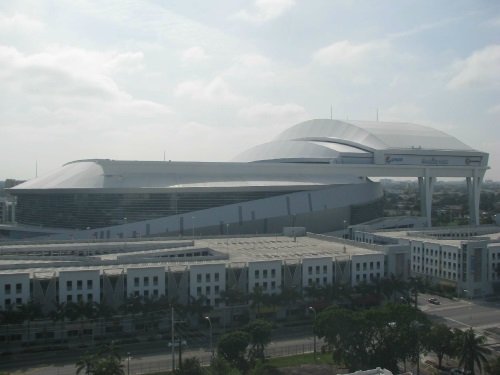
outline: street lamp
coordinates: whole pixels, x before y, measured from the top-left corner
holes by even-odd
[[[127,352],[127,375],[130,375],[130,352]]]
[[[417,340],[416,344],[417,356],[417,361],[416,366],[417,364],[416,371],[416,375],[420,375],[420,342],[419,331],[423,324],[416,320],[415,320],[411,322],[411,326],[415,329],[416,338]]]
[[[347,230],[347,221],[345,220],[343,220],[344,231],[343,236],[344,239],[347,239],[347,233],[345,232],[347,232],[346,228]]]
[[[213,332],[211,320],[209,316],[206,316],[203,318],[207,320],[209,324],[210,334],[210,341],[211,357],[213,361],[214,356],[213,339]]]
[[[314,330],[314,326],[316,323],[316,311],[314,307],[310,306],[309,308],[308,306],[308,310],[313,312],[314,314],[313,334],[313,346],[314,356],[314,360],[316,360],[316,336]]]
[[[226,245],[230,244],[229,243],[229,223],[226,223],[226,232],[227,238]]]
[[[195,221],[196,217],[194,216],[192,216],[192,239],[194,242],[194,229]]]

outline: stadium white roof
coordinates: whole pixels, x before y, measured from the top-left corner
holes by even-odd
[[[323,119],[315,119],[300,123],[284,131],[276,137],[274,141],[253,147],[237,156],[233,161],[248,162],[254,161],[296,159],[301,157],[312,160],[317,159],[338,159],[344,156],[352,159],[348,162],[364,163],[364,159],[370,157],[374,151],[394,150],[422,150],[470,152],[474,150],[454,137],[433,128],[415,124],[400,122],[346,121]]]
[[[221,191],[239,189],[257,190],[262,189],[288,190],[292,191],[312,189],[325,185],[364,183],[364,177],[388,176],[416,176],[429,175],[450,177],[455,176],[472,176],[474,168],[487,169],[488,154],[473,149],[446,133],[421,125],[398,122],[348,121],[317,119],[300,123],[284,131],[271,142],[256,146],[240,154],[231,163],[94,160],[84,160],[68,163],[56,171],[21,184],[11,190],[15,192],[37,189],[163,189],[189,191],[208,189]],[[428,174],[425,168],[434,168],[433,174]]]

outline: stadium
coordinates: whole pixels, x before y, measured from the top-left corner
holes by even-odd
[[[421,212],[430,224],[433,185],[438,177],[465,178],[469,187],[470,217],[473,224],[478,224],[479,196],[482,181],[487,168],[488,154],[473,149],[452,136],[425,126],[407,123],[316,119],[300,123],[284,131],[271,141],[246,150],[229,162],[200,162],[85,160],[70,162],[53,172],[13,187],[10,191],[17,199],[16,218],[17,224],[53,230],[55,239],[99,238],[104,239],[149,236],[278,233],[286,226],[299,227],[318,233],[336,230],[382,216],[382,188],[372,177],[416,177],[419,181],[421,197]]]

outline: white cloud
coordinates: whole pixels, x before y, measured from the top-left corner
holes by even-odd
[[[382,109],[379,112],[379,119],[382,121],[403,121],[407,122],[412,121],[416,122],[420,119],[424,112],[423,108],[414,103],[401,103],[403,104],[394,105],[388,108]]]
[[[385,54],[389,47],[388,43],[383,41],[376,41],[367,43],[355,44],[347,40],[339,41],[318,50],[313,55],[313,60],[322,65],[329,65],[340,64],[344,65],[361,62],[362,61],[369,57],[371,58]]]
[[[492,18],[488,20],[484,23],[486,26],[495,28],[500,27],[500,16],[499,16]]]
[[[209,56],[208,56],[203,48],[199,46],[195,46],[182,51],[181,58],[182,61],[188,63],[196,63],[205,61],[209,59]]]
[[[240,11],[233,15],[233,18],[256,24],[265,22],[278,17],[295,5],[295,0],[256,0],[252,9],[244,9]]]
[[[268,103],[262,103],[241,109],[238,113],[238,116],[248,121],[256,126],[263,124],[283,125],[284,124],[288,126],[306,120],[309,116],[306,110],[301,106],[296,104],[290,103],[279,105]]]
[[[491,114],[500,114],[500,104],[494,106],[490,108],[489,108],[487,112]]]
[[[247,67],[262,67],[266,66],[270,64],[270,60],[266,57],[260,54],[254,54],[245,54],[241,55],[236,58],[236,62],[241,64]]]
[[[34,54],[23,54],[13,47],[0,46],[0,84],[2,88],[1,101],[6,110],[0,112],[0,127],[16,122],[23,124],[35,122],[43,127],[56,123],[70,123],[73,127],[108,125],[119,119],[114,126],[122,126],[127,122],[136,121],[140,118],[162,117],[172,112],[167,106],[147,100],[137,99],[119,87],[111,75],[122,69],[137,65],[137,60],[141,61],[141,53],[102,53],[82,49],[58,47]],[[23,103],[23,106],[9,107],[9,103]],[[35,116],[35,112],[44,117]],[[128,117],[127,121],[120,121]]]
[[[27,32],[35,32],[39,31],[45,27],[44,23],[37,19],[31,17],[25,14],[17,13],[11,16],[6,15],[0,13],[0,31],[5,32],[20,32],[18,31]]]
[[[500,44],[486,46],[480,50],[476,51],[471,55],[465,59],[455,63],[451,68],[453,76],[446,86],[450,89],[456,89],[473,87],[474,88],[491,88],[496,89],[500,88]]]
[[[195,80],[185,81],[178,84],[174,91],[175,97],[186,97],[195,100],[207,102],[228,103],[233,103],[241,101],[243,98],[233,92],[229,84],[221,77],[216,77],[210,81]]]

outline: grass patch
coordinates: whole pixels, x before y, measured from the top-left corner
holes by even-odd
[[[331,353],[326,353],[322,354],[318,352],[314,361],[314,353],[306,353],[308,354],[294,355],[296,356],[277,357],[268,359],[268,363],[276,367],[287,367],[296,366],[304,364],[326,364],[333,365],[334,363],[332,358]]]

